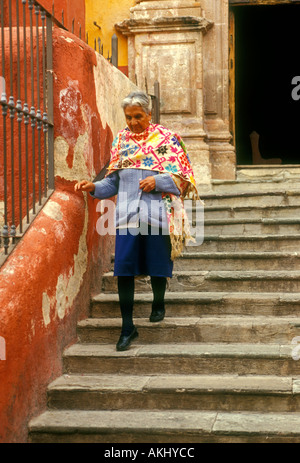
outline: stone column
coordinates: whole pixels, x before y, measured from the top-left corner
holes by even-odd
[[[203,58],[208,56],[204,49],[206,39],[214,28],[213,21],[206,18],[199,2],[188,0],[177,1],[173,0],[161,0],[151,1],[137,1],[137,5],[130,10],[130,18],[116,25],[117,30],[128,36],[129,66],[129,78],[141,88],[147,89],[151,94],[156,80],[160,81],[161,97],[161,124],[179,133],[186,143],[193,165],[198,184],[205,186],[210,184],[212,177],[219,178],[218,173],[222,171],[220,157],[228,159],[230,134],[225,130],[226,122],[222,125],[220,136],[219,124],[216,129],[210,124],[206,125],[206,118],[209,122],[216,117],[206,110],[206,93],[204,76],[207,84],[207,74],[203,72],[204,63]],[[217,169],[213,166],[212,162],[217,162]],[[226,147],[225,152],[223,148],[224,140]],[[216,37],[213,33],[211,40]],[[210,85],[210,92],[214,91]],[[221,150],[216,149],[222,145]],[[216,80],[215,84],[220,85]]]

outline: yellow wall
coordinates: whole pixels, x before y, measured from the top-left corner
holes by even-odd
[[[114,25],[119,22],[125,19],[129,19],[130,11],[131,7],[135,6],[135,0],[86,0],[86,33],[88,33],[88,42],[91,47],[94,47],[94,40],[100,38],[102,42],[104,50],[103,54],[106,58],[109,50],[109,54],[111,57],[111,38],[115,33],[118,37],[119,41],[119,66],[128,66],[127,38],[116,32]],[[101,30],[94,25],[94,20],[101,28]],[[98,41],[97,43],[97,51],[98,49]]]

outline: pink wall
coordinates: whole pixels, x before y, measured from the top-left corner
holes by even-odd
[[[54,84],[56,189],[46,206],[33,223],[18,246],[0,270],[0,340],[5,342],[5,359],[0,355],[0,442],[26,442],[28,421],[46,408],[46,389],[49,383],[62,373],[62,353],[65,347],[76,341],[76,325],[78,320],[88,315],[90,294],[98,290],[103,272],[109,268],[113,242],[112,237],[98,237],[95,227],[99,215],[96,211],[96,201],[73,191],[75,181],[87,176],[91,179],[103,166],[108,159],[114,130],[108,122],[106,115],[99,114],[99,97],[96,93],[95,68],[104,67],[112,94],[117,91],[114,87],[115,78],[121,80],[121,87],[125,88],[129,81],[122,73],[111,67],[102,57],[97,59],[94,51],[71,34],[54,28]],[[104,94],[107,101],[101,102],[103,107],[110,104],[110,94]],[[120,116],[121,109],[115,107],[115,114]]]

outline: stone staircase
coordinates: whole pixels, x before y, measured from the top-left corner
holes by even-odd
[[[92,299],[90,318],[78,323],[78,342],[64,352],[64,375],[50,385],[48,391],[48,410],[29,424],[30,442],[179,443],[244,443],[249,442],[300,443],[300,360],[300,314],[300,183],[284,178],[276,183],[238,178],[236,182],[216,182],[213,190],[205,195],[205,241],[200,247],[190,247],[176,263],[174,275],[166,296],[167,318],[158,324],[150,324],[148,320],[152,301],[148,278],[136,281],[135,317],[140,336],[127,352],[115,352],[121,326],[115,280],[111,273],[104,275],[102,292]]]

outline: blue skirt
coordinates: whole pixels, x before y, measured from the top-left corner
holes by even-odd
[[[162,234],[161,230],[156,234],[143,234],[139,233],[135,235],[131,234],[128,230],[121,230],[117,229],[116,234],[114,276],[133,276],[144,275],[162,277],[172,277],[173,265],[171,258],[171,244],[169,235]]]

